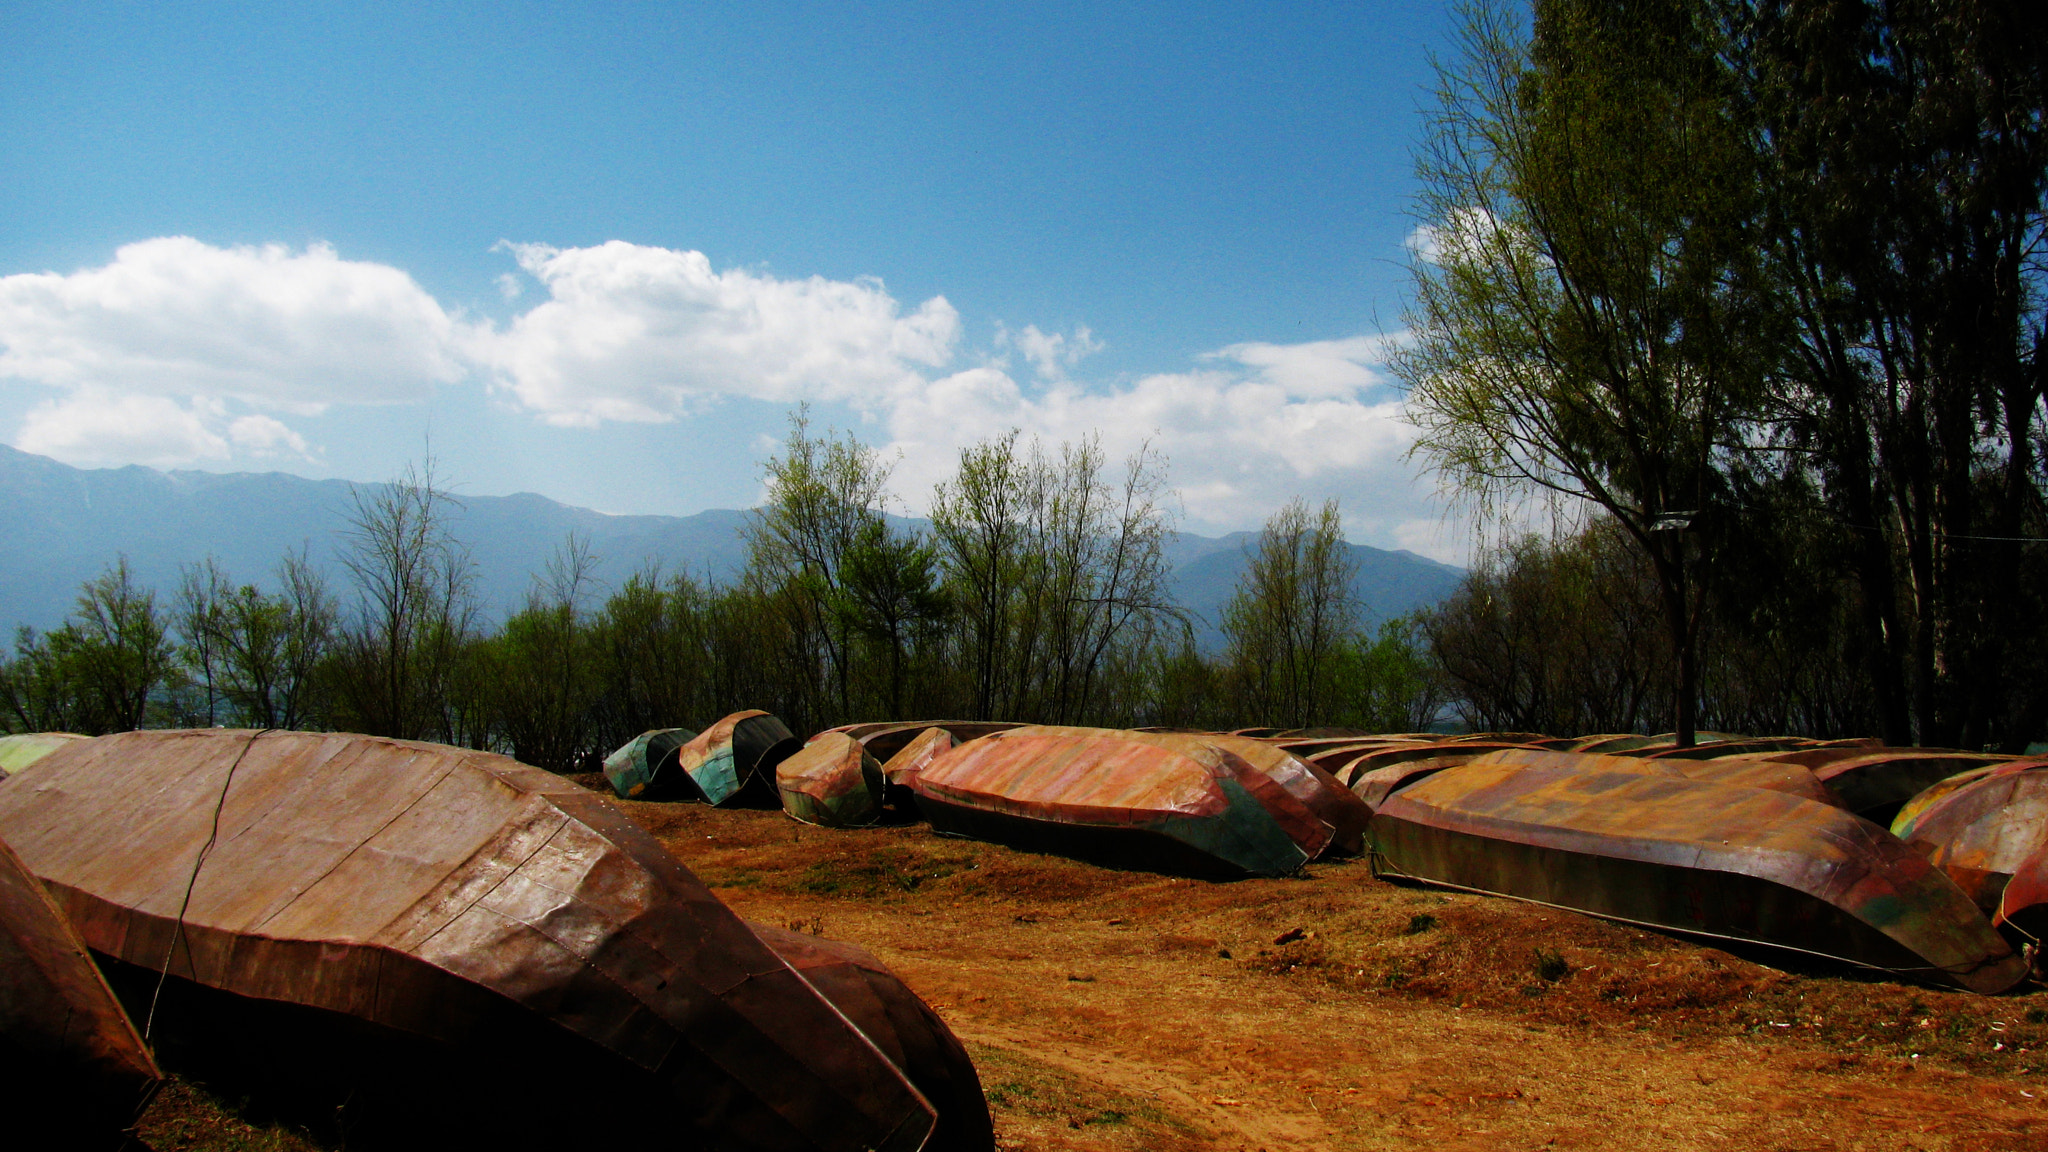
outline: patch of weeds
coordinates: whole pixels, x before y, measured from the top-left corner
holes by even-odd
[[[1570,975],[1573,969],[1568,961],[1559,952],[1539,947],[1534,950],[1532,967],[1537,978],[1547,984],[1553,984]]]
[[[2025,1020],[2031,1024],[2037,1024],[2048,1023],[2048,1009],[2034,1007],[2027,1009],[2024,1015]]]
[[[1080,1121],[1083,1126],[1100,1125],[1119,1125],[1128,1123],[1129,1118],[1126,1112],[1106,1109]]]
[[[1440,921],[1434,915],[1424,913],[1412,915],[1402,934],[1409,936],[1417,935],[1439,927]]]
[[[1389,988],[1396,988],[1408,983],[1409,977],[1405,963],[1402,959],[1396,958],[1382,973],[1380,979],[1382,986]]]
[[[1036,1092],[1030,1085],[1013,1081],[999,1084],[986,1090],[984,1094],[990,1104],[995,1107],[1008,1108],[1017,1106],[1018,1101],[1036,1096]]]
[[[928,884],[975,867],[973,856],[935,856],[920,858],[903,850],[883,849],[862,858],[825,859],[810,864],[795,883],[798,890],[815,895],[870,899],[894,893],[916,892]]]

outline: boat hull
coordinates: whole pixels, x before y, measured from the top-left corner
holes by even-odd
[[[112,1147],[112,1137],[135,1120],[163,1080],[162,1074],[133,1024],[75,932],[39,881],[5,843],[0,841],[0,1101],[15,1128],[29,1115],[64,1128],[63,1137],[83,1147],[96,1142]]]
[[[1220,747],[1164,735],[1097,730],[1022,728],[962,744],[934,759],[912,783],[918,807],[937,830],[1129,869],[1218,877],[1291,875],[1327,845],[1332,830],[1257,769]]]
[[[902,1073],[656,842],[599,795],[503,757],[427,744],[348,735],[216,731],[123,733],[58,751],[0,793],[0,827],[95,952],[208,995],[336,1020],[397,1050],[418,1039],[500,1072],[512,1092],[530,1069],[598,1061],[645,1098],[659,1098],[675,1137],[718,1147],[777,1149],[919,1148],[936,1117]],[[196,1014],[188,1044],[232,1043]]]
[[[1376,872],[1526,899],[1651,926],[1790,949],[1885,970],[1896,975],[1988,993],[2005,991],[2025,976],[2026,965],[1946,876],[1881,829],[1842,811],[1783,793],[1654,775],[1473,763],[1446,770],[1391,795],[1375,813],[1372,836]]]

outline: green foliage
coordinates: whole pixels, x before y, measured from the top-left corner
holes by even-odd
[[[178,653],[187,675],[188,691],[180,709],[190,723],[292,729],[310,726],[327,709],[317,675],[334,642],[338,610],[319,575],[302,551],[285,555],[275,573],[279,591],[270,595],[249,584],[237,586],[212,558],[183,572],[172,621],[182,640]]]
[[[1228,641],[1232,685],[1261,723],[1282,727],[1303,727],[1328,714],[1336,698],[1342,647],[1356,629],[1358,609],[1350,590],[1355,564],[1346,549],[1336,499],[1328,500],[1312,522],[1306,505],[1296,498],[1268,520],[1254,549],[1244,579],[1224,608],[1222,626]]]
[[[353,584],[356,600],[340,628],[328,667],[337,723],[352,730],[400,738],[457,741],[474,729],[448,707],[476,626],[473,561],[448,527],[453,499],[440,487],[431,462],[408,468],[395,482],[372,489],[356,489],[341,537],[345,548],[340,559]]]
[[[73,613],[62,626],[41,637],[25,627],[17,633],[15,658],[0,675],[0,702],[11,730],[18,731],[70,731],[93,735],[141,728],[160,704],[159,693],[175,681],[174,649],[152,591],[136,587],[125,556],[82,587]]]

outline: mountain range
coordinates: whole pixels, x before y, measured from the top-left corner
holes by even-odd
[[[284,551],[303,547],[339,589],[338,551],[357,485],[338,480],[313,480],[278,472],[225,474],[145,468],[83,469],[0,445],[0,573],[0,624],[53,628],[72,610],[80,585],[125,554],[139,583],[157,590],[161,607],[167,605],[183,566],[212,556],[238,581],[267,586]],[[503,496],[462,496],[450,519],[451,532],[471,550],[488,619],[501,619],[523,600],[536,574],[571,532],[587,535],[597,560],[595,575],[600,588],[616,586],[636,570],[682,571],[712,582],[730,580],[743,566],[745,511],[711,510],[689,516],[615,515],[569,506],[530,492]],[[1239,532],[1216,538],[1177,532],[1166,548],[1176,597],[1195,616],[1197,641],[1206,652],[1222,649],[1221,611],[1246,564],[1257,533]],[[1389,551],[1353,544],[1356,585],[1368,625],[1436,602],[1456,586],[1464,570],[1405,551]]]

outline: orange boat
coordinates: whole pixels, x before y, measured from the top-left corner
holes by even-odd
[[[918,807],[937,830],[1131,869],[1217,877],[1289,875],[1320,853],[1333,837],[1333,829],[1262,771],[1218,745],[1172,735],[1103,730],[1019,728],[962,744],[932,760],[912,781]]]

